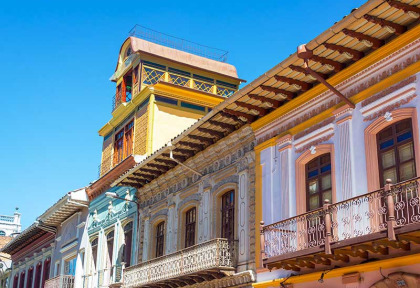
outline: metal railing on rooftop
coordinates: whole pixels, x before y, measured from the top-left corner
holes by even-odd
[[[129,31],[129,35],[132,36],[161,45],[193,54],[207,58],[222,62],[226,62],[228,57],[228,51],[223,50],[203,45],[180,38],[156,31],[137,24]]]

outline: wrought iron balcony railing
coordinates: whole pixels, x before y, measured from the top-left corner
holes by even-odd
[[[70,275],[60,275],[53,278],[46,280],[44,287],[45,288],[73,288],[74,286],[74,276]]]
[[[125,99],[120,91],[119,93],[118,93],[113,96],[112,101],[112,111],[114,111],[119,105],[123,103],[130,102],[132,99],[132,95],[131,90],[127,90],[126,92]]]
[[[196,273],[205,274],[206,272],[211,273],[222,271],[234,271],[234,244],[226,239],[213,239],[213,240],[190,247],[171,254],[160,257],[128,268],[124,270],[123,283],[123,287],[129,288],[147,286],[153,284],[163,283],[184,277],[192,277]]]
[[[157,68],[144,65],[142,71],[142,75],[141,77],[143,85],[153,85],[160,81],[170,83],[179,86],[193,89],[208,93],[214,94],[223,97],[230,97],[236,90],[234,87],[235,85],[227,83],[224,85],[218,81],[213,81],[215,80],[205,78],[201,79],[197,79],[193,77],[163,70]]]
[[[383,238],[383,234],[391,241],[396,239],[395,234],[410,229],[399,229],[407,226],[420,223],[420,205],[419,190],[420,178],[416,178],[394,185],[388,184],[382,189],[333,204],[326,203],[323,208],[265,226],[261,222],[261,244],[262,256],[265,264],[292,258],[298,254],[304,255],[305,250],[310,251],[321,247],[325,254],[331,254],[331,245],[345,243],[352,239],[363,241],[375,239],[375,233]]]

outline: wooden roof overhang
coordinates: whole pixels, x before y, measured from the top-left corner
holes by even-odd
[[[91,184],[86,190],[89,200],[92,200],[107,190],[110,186],[120,175],[124,173],[131,168],[135,166],[136,163],[133,155],[130,155],[120,163],[114,167],[100,178]]]
[[[0,250],[1,252],[6,253],[10,255],[13,255],[43,236],[50,233],[41,229],[34,223],[26,229],[20,234],[14,238]]]
[[[294,53],[285,60],[240,90],[220,104],[196,123],[172,140],[174,158],[182,163],[244,125],[253,123],[280,107],[287,107],[289,103],[297,103],[302,94],[309,93],[314,89],[322,92],[321,85],[303,69],[304,61]],[[346,69],[397,37],[418,26],[419,4],[411,5],[407,1],[371,0],[357,9],[316,38],[307,44],[307,48],[313,50],[314,55],[309,62],[309,67],[327,80],[339,73],[345,73]],[[169,147],[163,147],[117,179],[112,185],[124,185],[141,188],[176,166],[178,164],[169,158]]]

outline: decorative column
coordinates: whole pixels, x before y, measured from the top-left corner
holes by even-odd
[[[346,105],[334,111],[335,118],[338,142],[338,158],[340,170],[340,189],[341,193],[337,195],[337,201],[340,201],[348,199],[354,196],[356,196],[353,192],[353,187],[355,187],[355,183],[353,167],[353,141],[352,136],[351,125],[352,115],[353,109]]]
[[[289,134],[282,137],[277,141],[278,153],[278,166],[280,171],[279,175],[280,180],[279,187],[276,187],[280,196],[281,205],[282,209],[279,211],[280,215],[276,215],[277,221],[285,219],[294,216],[296,211],[295,206],[295,202],[291,194],[294,177],[292,179],[292,173],[293,169],[291,161],[292,159],[292,136]]]
[[[148,257],[149,244],[150,232],[150,220],[149,215],[148,215],[144,217],[144,226],[143,245],[143,249],[142,260],[143,262],[147,261]]]
[[[238,267],[243,263],[247,263],[249,259],[249,218],[248,211],[249,207],[248,186],[248,168],[242,171],[238,171],[239,180],[238,191],[238,199],[237,197],[238,205],[238,237],[239,241],[238,254]],[[248,162],[245,157],[244,161],[247,167]]]
[[[176,247],[176,237],[174,237],[174,218],[176,207],[175,203],[170,200],[173,200],[169,196],[168,203],[167,225],[167,228],[166,226],[167,231],[166,236],[165,255],[172,253],[170,252],[176,251],[176,249],[174,250],[174,243]]]
[[[205,190],[205,186],[207,185],[207,181],[206,180],[202,180],[199,184],[199,192],[201,196],[198,212],[198,243],[201,243],[209,240],[210,230],[210,218],[211,216],[209,212],[210,210],[210,191],[207,187]]]

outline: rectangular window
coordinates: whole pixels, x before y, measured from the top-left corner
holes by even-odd
[[[111,267],[113,263],[113,256],[114,238],[114,231],[109,232],[106,237],[107,239],[107,243],[108,255],[107,253],[108,259],[108,263],[107,267]]]
[[[159,96],[155,96],[155,101],[160,102],[166,103],[168,104],[175,105],[175,107],[178,103],[178,100],[173,99],[165,97]]]
[[[97,260],[98,244],[98,237],[91,242],[92,259],[93,261],[93,270],[96,271],[97,264]]]
[[[195,244],[195,238],[196,218],[196,209],[195,207],[190,209],[185,213],[186,224],[185,229],[185,248],[192,246]]]
[[[221,223],[222,229],[221,233],[221,237],[230,240],[234,240],[234,217],[235,205],[234,196],[234,192],[233,190],[226,193],[222,196],[222,206],[221,213],[222,211]]]
[[[416,177],[416,172],[412,126],[411,119],[405,119],[389,126],[382,130],[377,135],[379,168],[380,172],[380,180],[382,185],[386,185],[386,179],[391,179],[393,184]]]
[[[327,199],[332,201],[332,193],[331,170],[331,163],[330,154],[328,153],[319,156],[312,160],[306,164],[306,191],[307,207],[307,211],[315,210],[323,206],[324,201]]]
[[[160,257],[164,255],[164,228],[165,222],[160,222],[156,227],[156,251],[155,255],[156,257]]]
[[[64,263],[64,275],[70,275],[75,276],[75,268],[77,259],[78,258],[74,257],[73,258],[65,260]]]
[[[126,263],[125,264],[125,267],[130,267],[131,265],[132,242],[133,223],[134,222],[131,222],[124,226],[124,240],[125,242],[123,246],[123,254],[122,252],[123,257],[122,262]]]
[[[205,111],[205,107],[189,103],[185,102],[181,102],[181,107],[202,111],[204,112]]]
[[[115,137],[114,146],[114,160],[113,162],[114,166],[120,163],[121,162],[130,155],[132,154],[133,146],[133,136],[134,124],[134,120],[131,120],[126,126],[116,133]]]

